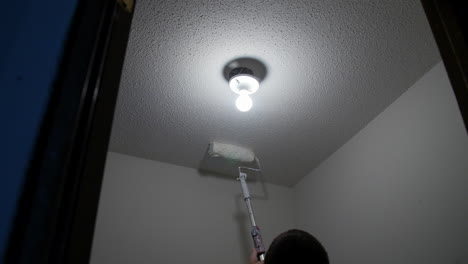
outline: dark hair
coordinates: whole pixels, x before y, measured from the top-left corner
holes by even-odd
[[[319,241],[312,235],[302,230],[292,229],[277,236],[270,246],[266,255],[265,264],[285,264],[289,263],[314,264],[328,264],[329,262],[328,255],[325,249]]]

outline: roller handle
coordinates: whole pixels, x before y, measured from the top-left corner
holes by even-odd
[[[258,226],[252,226],[251,233],[255,249],[256,249],[257,255],[258,260],[262,261],[264,260],[265,252],[266,252],[265,248],[261,234],[260,230]]]

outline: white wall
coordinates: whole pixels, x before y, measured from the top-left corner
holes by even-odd
[[[341,148],[295,186],[297,225],[315,234],[322,240],[330,255],[332,263],[377,263],[381,264],[430,263],[468,263],[468,139],[443,65],[439,63],[390,106]]]
[[[196,170],[192,169],[115,153],[109,153],[107,161],[97,220],[91,260],[91,264],[150,263],[215,263],[232,264],[246,263],[252,244],[249,234],[249,224],[244,204],[240,194],[240,185],[235,179],[219,178],[200,175]],[[258,225],[262,228],[265,241],[268,245],[275,235],[293,227],[292,189],[268,184],[266,187],[268,200],[255,199],[253,203]],[[253,183],[249,186],[253,195],[263,197],[265,194],[261,185]]]

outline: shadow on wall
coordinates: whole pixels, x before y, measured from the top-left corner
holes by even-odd
[[[198,171],[201,176],[207,177],[211,177],[229,179],[237,181],[239,170],[238,172],[239,163],[229,161],[223,158],[217,157],[211,157],[206,151],[203,158],[200,162]],[[249,171],[247,181],[249,184],[256,183],[260,184],[261,188],[261,195],[257,194],[251,191],[251,195],[252,199],[264,200],[268,200],[268,191],[266,185],[266,180],[262,172]],[[242,164],[242,166],[260,169],[255,161],[248,164]],[[239,185],[239,192],[240,190],[240,182]]]
[[[256,182],[255,187],[259,185],[261,189],[261,192],[255,191],[256,192],[249,190],[251,195],[250,195],[253,200],[268,200],[269,198],[268,188],[267,188],[265,180],[262,176],[257,177],[259,178],[248,180],[249,188],[254,185],[251,184]],[[205,177],[223,178],[226,179],[230,178],[234,181],[238,181],[236,176],[221,174],[215,173],[205,170],[199,169],[198,171],[200,176]],[[241,187],[239,182],[239,193],[236,197],[241,201],[243,202],[243,197],[241,194]],[[259,175],[262,175],[261,172]]]
[[[245,210],[245,206],[243,200],[243,196],[239,194],[234,197],[235,206],[236,210],[233,214],[233,220],[237,223],[239,239],[240,243],[240,250],[239,255],[247,262],[251,252],[252,248],[252,242],[250,239],[250,225],[248,221],[248,216]]]

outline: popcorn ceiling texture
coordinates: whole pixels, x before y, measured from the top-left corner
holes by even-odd
[[[268,181],[281,185],[292,186],[356,133],[440,60],[430,29],[419,1],[415,0],[370,1],[366,0],[342,1],[269,1],[265,0],[237,1],[163,1],[141,0],[137,3],[123,72],[110,147],[111,151],[194,168],[198,167],[210,141],[216,141],[240,145],[252,149],[260,159]],[[238,57],[252,57],[264,62],[268,72],[257,93],[252,96],[254,104],[250,112],[240,113],[233,104],[237,96],[231,92],[222,74],[223,68],[227,62]],[[171,175],[154,175],[167,177]]]

